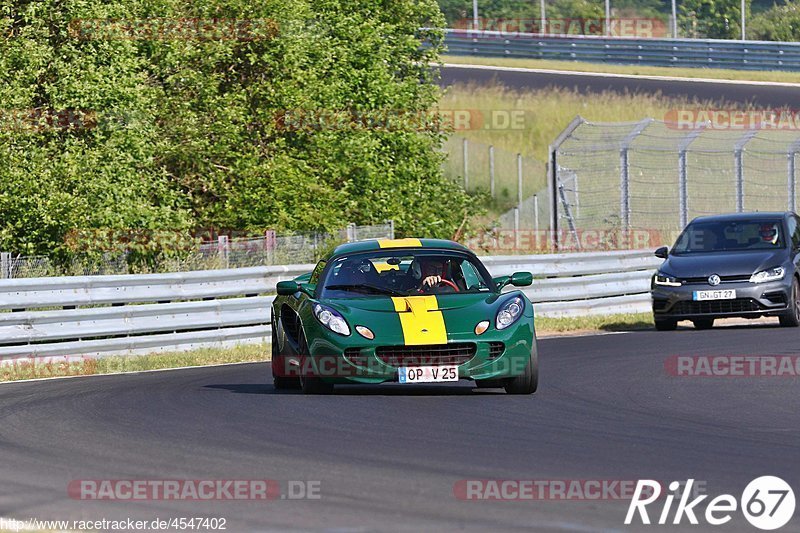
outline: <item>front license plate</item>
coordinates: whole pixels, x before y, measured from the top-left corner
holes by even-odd
[[[400,383],[424,383],[437,382],[458,381],[458,366],[425,366],[423,367],[400,367],[398,370]]]
[[[697,301],[716,300],[736,299],[736,290],[709,290],[707,291],[693,291],[693,300]]]

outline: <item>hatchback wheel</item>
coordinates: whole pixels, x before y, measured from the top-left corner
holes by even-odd
[[[779,318],[781,326],[788,327],[796,327],[800,325],[800,286],[796,277],[793,280],[790,301],[787,309],[786,314],[780,316]]]

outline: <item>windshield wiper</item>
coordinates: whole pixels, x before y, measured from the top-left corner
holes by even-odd
[[[335,284],[325,286],[325,290],[348,290],[369,289],[378,293],[393,296],[398,296],[402,297],[407,295],[400,292],[389,288],[366,284]]]

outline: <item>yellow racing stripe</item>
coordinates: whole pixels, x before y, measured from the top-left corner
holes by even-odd
[[[435,295],[424,296],[392,297],[395,309],[400,319],[405,345],[447,344],[447,332],[442,312],[438,308],[438,302]]]
[[[421,247],[422,245],[420,239],[412,238],[406,238],[402,239],[379,239],[378,241],[380,248],[386,248],[409,247]]]

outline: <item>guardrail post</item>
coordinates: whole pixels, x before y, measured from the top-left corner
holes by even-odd
[[[0,279],[11,279],[11,254],[7,252],[2,252],[0,255]]]
[[[744,198],[745,194],[744,187],[744,177],[743,154],[745,146],[750,139],[756,134],[757,130],[749,130],[736,142],[734,153],[734,161],[736,184],[736,211],[740,213],[744,211]]]
[[[495,169],[494,150],[494,146],[490,144],[489,149],[489,163],[490,185],[490,195],[493,200],[495,197]]]

